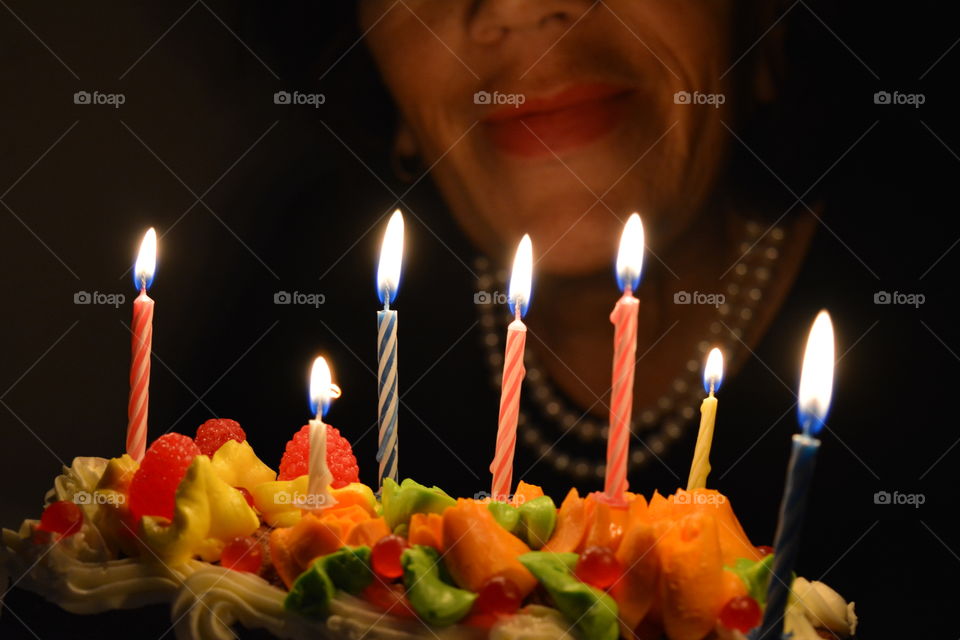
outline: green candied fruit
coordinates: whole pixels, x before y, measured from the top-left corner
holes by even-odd
[[[750,596],[763,608],[766,604],[766,595],[773,565],[774,555],[769,554],[757,562],[743,557],[736,559],[733,567],[725,567],[725,570],[733,572],[739,577],[746,587]],[[796,577],[796,573],[791,573],[791,580]]]
[[[446,583],[441,574],[441,563],[439,553],[431,547],[422,545],[415,545],[403,551],[401,562],[403,569],[403,579],[411,606],[420,618],[435,626],[446,626],[456,623],[469,613],[478,595]]]
[[[510,533],[515,533],[520,520],[520,513],[518,509],[510,504],[499,502],[490,502],[487,506],[497,523]]]
[[[384,478],[381,492],[382,514],[386,521],[389,528],[393,531],[399,524],[407,524],[412,514],[417,513],[434,513],[441,514],[446,508],[456,505],[456,500],[437,487],[426,487],[409,478],[405,479],[399,485],[390,478]]]
[[[344,547],[337,551],[317,559],[296,579],[284,601],[285,609],[293,611],[309,618],[322,619],[328,615],[330,603],[338,589],[356,595],[369,585],[373,578],[369,563],[371,551],[366,545],[358,547]]]
[[[618,608],[616,602],[607,594],[578,580],[573,573],[578,554],[570,553],[534,552],[521,554],[518,559],[543,585],[556,606],[565,617],[572,622],[585,638],[592,640],[615,640],[619,637],[618,616]]]
[[[518,508],[519,520],[519,529],[518,536],[526,542],[530,548],[536,550],[542,548],[547,542],[552,534],[557,522],[557,509],[552,499],[548,496],[540,496],[524,503]]]

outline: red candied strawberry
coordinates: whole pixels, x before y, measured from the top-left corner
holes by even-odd
[[[333,477],[332,488],[341,488],[352,482],[359,482],[359,469],[349,441],[340,435],[339,430],[327,424],[327,463]],[[309,425],[304,425],[287,444],[280,465],[279,480],[291,480],[309,473]]]
[[[238,422],[230,419],[210,419],[203,423],[197,430],[195,442],[203,454],[212,457],[220,447],[229,440],[235,440],[243,443],[246,439],[246,434]]]
[[[168,433],[155,440],[148,449],[138,469],[131,480],[129,491],[129,506],[134,523],[139,523],[142,516],[147,515],[162,516],[168,519],[173,519],[176,491],[194,457],[202,453],[190,437],[176,433]]]

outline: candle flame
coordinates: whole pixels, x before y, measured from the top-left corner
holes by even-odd
[[[798,401],[798,417],[803,432],[808,435],[815,435],[821,430],[829,410],[833,385],[835,349],[833,327],[829,313],[823,309],[817,316],[812,326],[807,340],[800,381]]]
[[[723,375],[723,355],[719,348],[713,348],[709,353],[704,369],[703,376],[703,382],[705,390],[709,393],[717,392],[721,386]]]
[[[532,245],[529,235],[525,234],[518,245],[510,281],[508,295],[508,302],[513,315],[523,317],[527,312],[530,300],[532,283]]]
[[[389,221],[383,238],[377,274],[377,285],[378,295],[381,303],[388,304],[395,300],[398,290],[401,272],[404,237],[404,223],[401,211],[397,208],[392,215]]]
[[[621,291],[635,291],[639,284],[644,254],[644,231],[642,222],[638,213],[632,213],[628,219],[622,232],[616,266],[617,281]]]
[[[138,290],[150,288],[155,272],[157,251],[157,239],[155,229],[151,227],[144,235],[134,267],[134,278],[135,286]]]
[[[321,356],[314,360],[311,371],[309,389],[309,399],[311,412],[319,418],[325,416],[332,400],[341,396],[341,390],[337,385],[332,383],[332,376],[330,368],[325,359]]]

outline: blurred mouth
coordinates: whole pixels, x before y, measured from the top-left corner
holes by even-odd
[[[627,103],[633,89],[622,86],[598,83],[571,86],[549,97],[531,97],[518,104],[499,106],[487,114],[482,120],[487,133],[496,148],[508,155],[529,158],[555,155],[585,146],[611,132],[623,121],[627,113]]]

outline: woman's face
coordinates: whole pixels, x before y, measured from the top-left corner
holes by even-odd
[[[665,248],[701,213],[716,179],[729,135],[724,126],[731,108],[730,75],[721,78],[731,63],[733,0],[644,0],[608,0],[602,3],[571,0],[361,0],[360,19],[374,57],[401,113],[398,152],[420,155],[462,227],[482,249],[494,255],[509,255],[523,233],[531,234],[541,270],[564,274],[580,274],[611,268],[623,222],[635,210],[643,217],[650,244]]]

